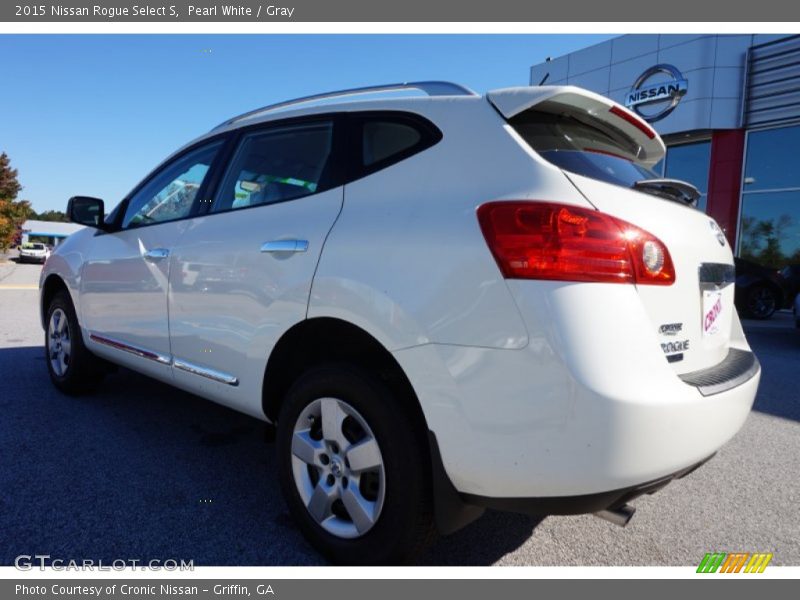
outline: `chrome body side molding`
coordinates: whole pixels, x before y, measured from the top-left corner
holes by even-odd
[[[90,333],[90,339],[95,342],[145,358],[162,364],[171,365],[171,357],[137,346],[133,345],[111,338],[99,335],[94,333]]]
[[[177,369],[213,380],[222,383],[232,386],[238,386],[239,382],[235,376],[213,369],[197,365],[178,359],[173,359],[173,366]]]
[[[190,373],[232,386],[238,386],[239,382],[238,378],[232,375],[213,369],[201,366],[168,356],[137,346],[129,344],[125,342],[93,333],[90,333],[90,339],[95,342],[101,344],[165,365],[170,365],[185,372]]]

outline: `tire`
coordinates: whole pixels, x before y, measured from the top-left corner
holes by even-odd
[[[408,563],[415,560],[435,537],[433,518],[430,467],[423,432],[415,431],[409,408],[381,380],[367,372],[345,364],[333,364],[313,368],[302,375],[285,397],[278,420],[276,445],[279,479],[288,508],[303,533],[313,546],[333,563],[355,565]]]
[[[747,315],[754,319],[761,320],[770,319],[778,307],[778,299],[775,291],[766,286],[760,285],[755,285],[747,292],[745,304]]]
[[[72,302],[66,290],[55,294],[48,307],[45,334],[45,358],[52,383],[61,391],[69,395],[79,395],[93,390],[105,374],[104,362],[92,354],[84,345],[80,328]]]

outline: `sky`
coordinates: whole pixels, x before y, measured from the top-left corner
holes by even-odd
[[[399,81],[448,80],[464,84],[481,93],[494,88],[529,84],[529,66],[610,39],[610,35],[199,35],[0,35],[3,87],[0,97],[0,152],[6,151],[23,187],[18,198],[30,200],[35,211],[64,210],[68,198],[76,194],[103,198],[110,210],[150,171],[177,148],[232,116],[274,102],[325,91]]]

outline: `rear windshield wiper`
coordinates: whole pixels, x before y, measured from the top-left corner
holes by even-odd
[[[694,186],[686,182],[679,180],[664,178],[654,178],[641,180],[634,182],[631,187],[634,189],[671,200],[681,202],[694,207],[697,207],[697,202],[701,195],[698,189]]]

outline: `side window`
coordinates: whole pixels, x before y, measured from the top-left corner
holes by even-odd
[[[329,185],[332,177],[333,122],[327,121],[280,126],[247,134],[242,139],[220,187],[212,210],[216,212],[274,203],[300,198],[323,190]]]
[[[368,167],[402,153],[416,146],[422,140],[422,135],[419,130],[409,124],[399,122],[381,121],[369,121],[364,123],[362,131],[362,166]]]
[[[182,218],[190,215],[197,194],[223,142],[219,141],[206,146],[201,147],[181,156],[163,168],[146,183],[128,202],[122,224],[123,228],[134,227],[147,224],[158,223]]]
[[[427,149],[441,140],[442,134],[434,125],[422,117],[408,113],[392,112],[367,113],[358,114],[352,126],[354,142],[351,156],[352,168],[351,179],[365,176],[388,167]]]

